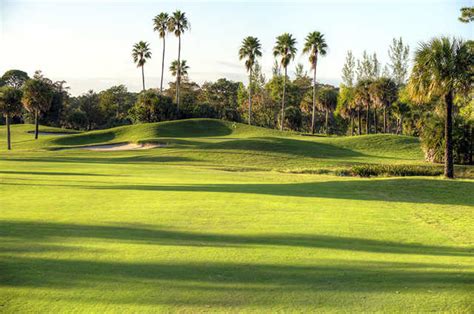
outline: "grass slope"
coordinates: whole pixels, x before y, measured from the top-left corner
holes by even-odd
[[[33,126],[14,126],[14,151],[4,151],[4,129],[0,128],[0,284],[0,311],[6,313],[29,312],[301,312],[472,312],[474,221],[473,181],[421,177],[363,179],[320,175],[283,173],[263,170],[329,167],[340,167],[356,163],[422,163],[417,141],[413,138],[382,135],[347,138],[309,137],[212,120],[190,120],[124,127],[69,136],[43,136],[36,142],[28,132]],[[168,143],[168,147],[145,151],[115,152],[91,152],[78,149],[56,150],[60,148],[125,141],[154,141]],[[246,168],[254,171],[229,172]]]
[[[44,136],[35,142],[27,132],[33,126],[23,125],[13,127],[14,151],[8,153],[7,158],[36,158],[52,160],[73,161],[79,158],[87,159],[91,162],[123,162],[128,160],[155,161],[165,161],[169,163],[178,163],[182,161],[201,167],[242,168],[264,170],[301,170],[346,168],[355,164],[373,163],[378,164],[423,164],[421,152],[417,138],[382,134],[378,135],[347,137],[304,136],[289,132],[282,132],[235,123],[209,119],[193,119],[188,120],[126,126],[61,137]],[[69,149],[89,145],[120,143],[125,142],[157,142],[166,144],[166,147],[145,152],[92,153]],[[3,146],[4,130],[0,129],[0,147]],[[42,151],[38,154],[39,150],[48,150],[52,152]],[[67,150],[58,150],[63,148],[70,148]]]

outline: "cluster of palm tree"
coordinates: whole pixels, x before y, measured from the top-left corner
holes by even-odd
[[[344,82],[340,87],[338,101],[339,113],[345,118],[350,119],[350,124],[351,134],[354,135],[354,120],[357,120],[357,128],[359,136],[363,133],[362,117],[365,113],[365,133],[369,135],[372,131],[376,134],[380,129],[378,123],[378,110],[383,110],[383,123],[382,132],[385,133],[389,132],[388,121],[388,109],[398,100],[398,90],[404,86],[404,80],[397,84],[395,77],[385,73],[380,76],[378,70],[379,64],[377,64],[376,58],[372,61],[365,58],[367,64],[361,65],[365,62],[359,62],[358,79],[354,86],[353,81],[353,69],[356,64],[350,51],[343,70],[343,78]]]
[[[163,85],[165,61],[166,37],[168,33],[173,33],[178,39],[178,58],[171,63],[170,70],[172,75],[176,77],[176,101],[178,110],[179,110],[180,96],[180,85],[182,77],[187,75],[187,71],[190,67],[186,64],[186,60],[181,60],[181,37],[186,31],[190,29],[190,24],[185,13],[179,10],[177,10],[170,15],[164,11],[153,18],[153,27],[154,31],[158,32],[159,36],[162,40],[162,60],[160,86],[160,92],[163,92]],[[152,53],[149,45],[150,44],[144,41],[140,41],[133,46],[132,54],[133,60],[142,70],[142,85],[144,91],[145,89],[145,83],[144,66],[147,60],[151,58]]]
[[[472,93],[472,88],[474,84],[474,46],[472,41],[465,42],[457,38],[440,37],[421,44],[415,53],[414,64],[407,85],[399,84],[392,78],[387,77],[367,78],[360,79],[355,86],[342,85],[340,90],[339,99],[342,117],[350,118],[352,134],[354,134],[354,119],[358,120],[358,135],[362,134],[362,113],[365,112],[365,134],[379,131],[377,119],[377,109],[383,109],[383,132],[387,132],[387,113],[389,108],[395,104],[398,109],[398,115],[403,115],[405,105],[404,94],[408,94],[408,101],[421,105],[427,105],[434,102],[442,104],[444,109],[443,117],[445,125],[444,130],[444,158],[445,168],[444,173],[447,178],[454,178],[453,155],[453,106],[455,97],[469,97]],[[370,127],[373,120],[373,128]]]
[[[32,79],[28,79],[18,86],[13,84],[0,87],[0,113],[4,115],[7,131],[7,147],[9,151],[11,148],[11,134],[10,130],[11,118],[21,115],[23,108],[34,115],[35,125],[35,131],[34,135],[35,139],[38,139],[39,133],[39,118],[40,114],[47,111],[50,107],[53,99],[54,87],[54,83],[50,80],[42,76],[38,71]]]
[[[280,129],[283,130],[285,115],[285,99],[286,89],[287,71],[289,63],[295,58],[297,51],[296,45],[297,41],[293,35],[288,33],[284,33],[276,38],[276,42],[273,51],[274,57],[279,59],[278,63],[284,69],[282,97],[281,112]],[[316,76],[318,57],[326,55],[327,51],[327,45],[323,34],[319,32],[315,31],[308,34],[304,44],[303,53],[309,55],[309,60],[313,74],[313,95],[312,116],[311,133],[314,133],[315,116],[316,106]],[[252,72],[256,64],[256,59],[262,55],[261,50],[261,45],[257,37],[249,36],[243,39],[239,52],[239,60],[245,59],[245,65],[246,69],[249,74],[249,106],[248,123],[251,124],[251,100]]]
[[[382,133],[388,133],[388,109],[397,99],[398,89],[399,87],[392,78],[382,76],[375,79],[365,79],[359,80],[355,87],[344,95],[341,95],[340,100],[343,97],[349,97],[345,99],[347,102],[345,111],[351,120],[357,115],[358,127],[358,135],[362,134],[362,114],[365,110],[365,133],[370,134],[372,129],[377,134],[379,129],[378,124],[378,117],[377,110],[379,109],[383,110],[383,122]],[[354,134],[353,124],[351,122],[351,133]],[[373,114],[371,120],[371,112]]]

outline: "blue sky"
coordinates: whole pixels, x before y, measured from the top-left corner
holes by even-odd
[[[124,84],[133,92],[141,89],[141,72],[134,65],[131,58],[131,46],[142,39],[150,42],[154,58],[145,65],[147,87],[157,87],[159,83],[161,63],[161,42],[152,29],[152,17],[162,11],[171,12],[178,9],[186,12],[191,23],[191,30],[183,36],[182,56],[191,67],[189,74],[191,79],[200,83],[222,77],[246,81],[246,75],[243,64],[238,60],[237,53],[242,38],[251,34],[260,38],[263,48],[262,67],[269,78],[273,62],[272,49],[276,36],[284,32],[290,32],[297,38],[299,51],[295,60],[289,67],[291,76],[297,63],[303,63],[307,69],[307,57],[300,54],[304,38],[309,31],[318,30],[325,34],[329,48],[328,55],[319,62],[318,81],[339,85],[341,70],[347,50],[352,50],[358,58],[365,49],[371,53],[375,52],[383,63],[388,61],[387,49],[393,37],[402,37],[414,52],[419,42],[441,35],[455,36],[469,39],[473,39],[473,24],[463,24],[457,21],[460,6],[474,6],[473,0],[372,0],[278,1],[119,1],[115,0],[81,1],[40,1],[30,0],[18,1],[0,0],[0,72],[13,68],[23,69],[31,74],[40,68],[45,75],[55,80],[66,80],[74,96],[90,89],[99,90],[118,84]],[[167,39],[167,65],[177,57],[177,39],[170,35]],[[167,71],[165,81],[172,79]]]

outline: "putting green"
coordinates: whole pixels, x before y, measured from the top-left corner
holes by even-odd
[[[474,181],[465,179],[452,181],[429,177],[367,179],[292,173],[304,169],[332,169],[359,163],[386,163],[423,164],[417,139],[385,135],[349,138],[308,137],[211,120],[189,120],[176,122],[133,126],[69,136],[44,136],[37,141],[31,140],[30,125],[13,126],[13,151],[5,152],[4,128],[0,128],[0,305],[1,312],[152,312],[163,311],[204,312],[299,312],[306,311],[343,312],[472,312],[473,264]],[[156,149],[135,151],[97,152],[78,149],[56,149],[121,142],[153,142],[167,145]]]

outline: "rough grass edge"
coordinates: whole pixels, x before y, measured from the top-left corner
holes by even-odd
[[[329,168],[303,169],[292,169],[282,170],[279,172],[298,174],[332,174],[338,176],[346,176],[369,177],[384,176],[391,177],[396,176],[400,177],[407,176],[439,176],[443,174],[443,167],[432,165],[387,165],[365,164],[363,165],[358,165],[345,168],[327,169]],[[463,171],[464,174],[466,171]]]

